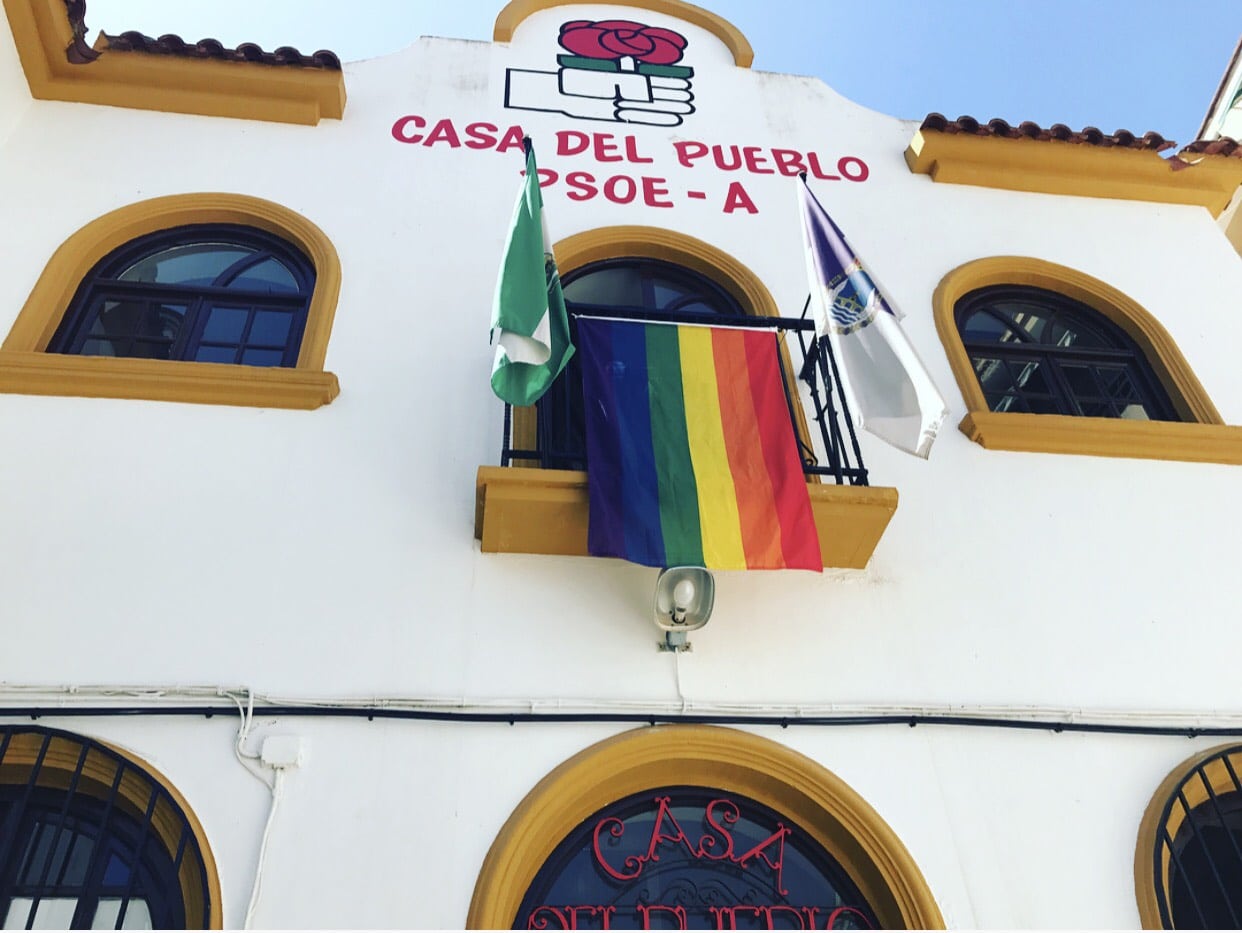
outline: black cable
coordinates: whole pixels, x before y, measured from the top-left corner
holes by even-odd
[[[889,714],[822,716],[660,713],[481,712],[374,707],[347,707],[316,705],[266,705],[253,707],[253,716],[351,718],[480,723],[607,723],[645,725],[674,724],[798,726],[833,727],[892,725],[932,725],[1038,731],[1184,737],[1213,736],[1242,737],[1242,727],[1201,727],[1141,725],[925,714]],[[237,708],[223,705],[180,706],[144,706],[60,707],[0,707],[0,717],[48,718],[160,716],[237,716]]]

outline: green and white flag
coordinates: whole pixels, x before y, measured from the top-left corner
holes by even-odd
[[[569,336],[567,315],[560,280],[544,219],[534,152],[528,141],[526,175],[516,203],[496,290],[491,325],[491,338],[497,349],[490,383],[496,395],[512,405],[530,406],[544,394],[575,352]]]

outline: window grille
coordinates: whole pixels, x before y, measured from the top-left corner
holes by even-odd
[[[233,225],[192,225],[162,231],[136,239],[108,255],[84,279],[48,347],[49,351],[75,355],[174,360],[282,367],[296,366],[316,275],[309,260],[285,241],[256,229]]]
[[[1219,751],[1197,762],[1174,788],[1161,810],[1157,825],[1153,856],[1156,896],[1161,926],[1166,929],[1242,929],[1242,780],[1242,746],[1233,746]]]
[[[958,330],[991,411],[1166,421],[1180,421],[1169,397],[1138,345],[1123,329],[1092,308],[1066,296],[1040,288],[1020,286],[993,286],[970,292],[957,303],[955,313]]]
[[[207,869],[195,832],[178,802],[149,772],[102,743],[62,731],[32,727],[0,726],[0,929],[134,929],[205,928],[211,925],[212,902]]]

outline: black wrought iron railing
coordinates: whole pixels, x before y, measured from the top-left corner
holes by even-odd
[[[576,337],[576,322],[581,316],[766,329],[794,333],[796,341],[785,340],[786,348],[795,343],[800,356],[791,360],[797,378],[808,387],[810,432],[819,434],[819,452],[802,426],[804,421],[798,417],[801,402],[790,390],[793,381],[784,369],[787,360],[781,359],[788,412],[798,443],[804,474],[833,479],[837,484],[869,485],[852,418],[844,395],[838,390],[840,373],[828,342],[815,336],[814,323],[808,317],[809,300],[798,319],[710,314],[654,312],[643,308],[569,306],[571,334]],[[526,445],[518,447],[517,424],[511,405],[505,405],[501,465],[537,465],[546,469],[588,469],[585,450],[581,372],[575,357],[548,393],[536,405],[534,447],[529,446],[529,431],[521,439]]]

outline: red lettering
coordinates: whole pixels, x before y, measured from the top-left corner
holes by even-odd
[[[520,124],[508,127],[497,148],[497,153],[503,153],[511,149],[516,149],[524,152],[525,148],[524,144],[525,134]]]
[[[557,156],[572,156],[583,152],[590,146],[590,137],[586,134],[578,131],[568,130],[556,132],[557,144]]]
[[[631,136],[625,136],[625,150],[627,162],[636,163],[651,163],[655,160],[651,158],[644,158],[639,155],[637,151],[637,141],[635,137]]]
[[[487,149],[493,147],[496,141],[495,133],[499,131],[496,125],[484,122],[469,123],[464,130],[468,138],[465,144],[466,148],[477,149]]]
[[[418,129],[424,128],[427,123],[418,115],[407,115],[400,118],[393,124],[391,132],[393,137],[399,142],[408,143],[417,143],[422,139],[422,135],[408,133],[408,128],[412,126]]]
[[[661,842],[681,843],[692,858],[696,856],[695,850],[671,811],[669,797],[660,797],[655,799],[658,805],[658,809],[647,854],[647,859],[653,861],[659,860],[656,850]],[[661,831],[663,823],[666,817],[676,831],[676,835],[670,836],[663,835]]]
[[[604,859],[600,844],[600,833],[607,825],[609,835],[618,839],[624,834],[625,829],[623,821],[614,817],[606,817],[597,824],[592,837],[593,852],[597,863],[605,872],[615,879],[623,881],[630,880],[638,877],[646,860],[639,856],[627,856],[623,863],[624,867],[628,872],[617,871]]]
[[[616,906],[604,906],[582,905],[580,906],[572,906],[565,908],[569,915],[570,923],[569,929],[577,930],[581,928],[578,921],[578,912],[589,912],[592,919],[598,914],[603,914],[601,929],[607,930],[611,929],[611,919],[616,910]]]
[[[428,148],[440,142],[447,142],[451,148],[459,148],[461,143],[450,119],[444,118],[437,122],[422,144]]]
[[[689,168],[693,166],[693,160],[701,158],[707,154],[709,150],[706,144],[695,141],[677,141],[673,143],[679,162],[682,166]]]
[[[576,201],[585,201],[595,197],[598,193],[594,176],[586,172],[576,171],[567,174],[565,180],[570,189],[566,194],[570,199]]]
[[[718,168],[728,171],[736,170],[742,166],[742,158],[737,146],[730,146],[732,158],[731,164],[726,164],[724,157],[723,147],[718,145],[712,147],[711,151],[715,162]]]
[[[804,923],[804,915],[798,908],[786,905],[773,905],[763,908],[766,918],[767,929],[777,929],[776,916],[780,911],[787,915],[792,915],[794,926],[781,926],[780,929],[807,929]]]
[[[740,809],[729,800],[719,799],[710,801],[705,811],[705,821],[719,836],[713,835],[710,831],[701,837],[697,854],[699,858],[707,858],[713,860],[732,859],[734,855],[734,841],[728,826],[736,823],[740,815]],[[718,855],[713,853],[723,838],[725,848]],[[721,810],[718,819],[717,812],[718,805]]]
[[[809,171],[816,178],[824,180],[840,180],[839,176],[825,173],[820,165],[817,154],[813,152],[808,153]]]
[[[772,835],[741,856],[736,861],[739,866],[746,868],[746,862],[757,855],[771,869],[776,873],[776,889],[782,896],[789,893],[782,885],[783,851],[785,838],[791,831],[779,822],[777,831]],[[769,858],[765,851],[774,843],[777,847],[776,860]]]
[[[869,168],[863,160],[851,156],[847,156],[838,160],[837,166],[838,170],[846,179],[857,182],[863,182],[870,176]],[[855,168],[856,174],[851,173],[850,168]]]
[[[614,203],[627,204],[633,201],[637,194],[638,186],[634,179],[624,175],[611,176],[604,184],[603,191],[606,198]],[[625,187],[624,193],[618,190]]]
[[[760,147],[743,147],[742,151],[745,159],[747,168],[750,172],[760,174],[775,174],[774,170],[770,168],[760,168],[758,164],[767,162],[767,158],[757,155],[762,151]]]
[[[534,930],[545,930],[552,926],[548,917],[540,917],[541,912],[549,914],[559,923],[558,929],[567,930],[572,928],[563,912],[552,907],[546,906],[541,906],[532,910],[528,918],[527,929]]]
[[[688,930],[688,922],[687,913],[684,907],[680,906],[648,905],[637,904],[636,909],[642,921],[641,930],[651,930],[651,914],[659,912],[672,914],[678,925],[672,929],[683,930]],[[660,926],[661,930],[668,928]]]
[[[617,145],[610,141],[614,138],[612,134],[596,133],[594,137],[594,158],[600,162],[622,162],[624,157],[619,154],[614,156],[609,154],[619,151]]]
[[[772,149],[772,155],[781,174],[787,176],[796,176],[806,171],[800,152],[784,149]]]
[[[642,181],[643,198],[646,205],[651,207],[668,208],[674,207],[674,203],[666,198],[663,200],[656,200],[661,196],[667,196],[669,192],[667,187],[662,186],[667,184],[666,179],[643,176]]]
[[[714,923],[713,929],[718,930],[731,930],[736,929],[736,923],[731,908],[726,907],[722,908],[709,905],[708,910],[712,915]]]
[[[752,214],[757,213],[758,209],[754,204],[743,186],[738,182],[731,182],[723,212],[732,213],[741,208]]]

